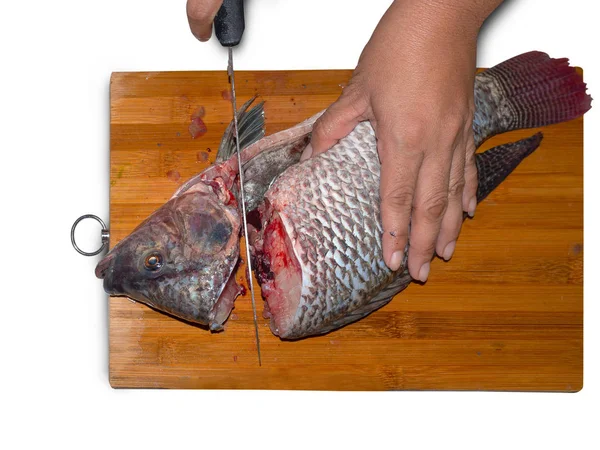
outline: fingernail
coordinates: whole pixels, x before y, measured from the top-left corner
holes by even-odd
[[[427,279],[429,274],[430,268],[430,262],[423,264],[419,272],[419,279],[421,282],[425,282]]]
[[[301,156],[300,161],[303,161],[310,158],[313,152],[312,145],[309,143],[305,148]]]
[[[469,203],[468,212],[469,217],[474,217],[477,202],[475,197],[473,197],[470,201]]]
[[[443,259],[447,261],[450,260],[455,250],[456,242],[457,241],[453,241],[448,244],[447,245],[444,250],[442,255]]]
[[[391,257],[390,262],[389,268],[393,271],[395,271],[399,269],[402,262],[403,254],[403,252],[398,250],[393,253]]]

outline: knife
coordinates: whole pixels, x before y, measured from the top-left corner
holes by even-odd
[[[214,20],[215,33],[218,40],[224,47],[228,47],[228,63],[227,70],[231,87],[231,98],[233,113],[234,130],[238,163],[244,235],[246,246],[246,260],[248,271],[248,281],[250,290],[258,358],[259,367],[261,364],[261,358],[260,345],[255,297],[252,274],[250,249],[248,235],[248,231],[245,202],[244,177],[241,160],[239,141],[238,123],[234,72],[233,61],[233,47],[240,43],[245,27],[243,0],[224,0]]]

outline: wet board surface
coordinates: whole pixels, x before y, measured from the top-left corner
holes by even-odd
[[[214,334],[121,297],[110,297],[109,322],[110,384],[115,387],[358,390],[474,390],[579,391],[583,382],[583,119],[542,128],[545,137],[541,145],[477,210],[474,220],[466,221],[452,261],[435,260],[426,285],[413,284],[386,305],[363,320],[326,335],[293,342],[282,341],[269,332],[268,321],[262,318],[262,299],[257,297],[263,367],[258,366],[249,293],[238,298],[224,332]],[[180,184],[214,162],[220,138],[233,113],[226,94],[229,88],[226,72],[167,72],[159,73],[114,73],[111,80],[110,220],[111,248],[169,198]],[[352,71],[236,72],[238,106],[257,92],[265,101],[267,135],[288,128],[333,103]],[[188,130],[191,115],[202,105],[205,109],[206,134],[193,140]],[[534,134],[538,129],[506,133],[485,143],[481,150]],[[242,266],[236,276],[246,286]]]

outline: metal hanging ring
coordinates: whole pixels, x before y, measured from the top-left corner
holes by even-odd
[[[105,223],[97,216],[92,214],[86,214],[78,218],[74,223],[71,229],[71,241],[73,246],[77,252],[85,256],[94,256],[100,253],[108,246],[109,238],[109,231],[106,227]],[[102,228],[101,233],[101,247],[97,250],[93,252],[86,252],[80,249],[77,245],[75,239],[75,231],[78,224],[83,220],[89,218],[94,219],[99,222]]]

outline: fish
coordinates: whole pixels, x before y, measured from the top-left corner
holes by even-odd
[[[237,196],[234,186],[238,171],[233,161],[223,162],[224,155],[231,156],[235,150],[233,128],[231,124],[225,132],[216,160],[216,164],[203,173],[199,182],[185,182],[170,199],[133,230],[128,236],[116,244],[97,266],[94,274],[103,280],[104,290],[111,295],[125,296],[182,320],[206,326],[213,331],[219,331],[233,308],[234,301],[244,290],[235,280],[235,271],[240,259],[240,239],[241,221]],[[248,114],[244,113],[252,99],[241,107],[240,128],[240,141],[245,146],[260,139],[264,134],[264,114],[262,103],[253,108]]]
[[[361,319],[385,305],[412,282],[406,266],[408,246],[400,269],[392,271],[384,264],[382,251],[379,188],[380,170],[375,134],[369,121],[360,122],[352,132],[326,152],[301,162],[302,152],[310,142],[312,127],[322,112],[289,129],[264,137],[264,111],[262,102],[250,109],[253,97],[238,111],[242,164],[245,182],[247,219],[253,266],[264,302],[264,317],[269,319],[271,332],[282,339],[294,340],[327,333]],[[124,295],[182,319],[207,326],[212,331],[221,330],[241,290],[234,277],[235,269],[239,263],[240,217],[238,165],[231,124],[224,133],[215,164],[183,184],[167,202],[112,249],[96,268],[96,275],[104,280],[104,289],[112,295]],[[534,51],[514,57],[476,75],[474,89],[475,108],[473,127],[476,148],[494,135],[513,130],[537,127],[575,119],[590,109],[592,100],[581,76],[566,58],[554,59],[542,52]],[[540,146],[543,135],[539,132],[528,138],[498,146],[476,155],[478,178],[477,202],[481,202],[529,155]]]

